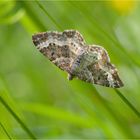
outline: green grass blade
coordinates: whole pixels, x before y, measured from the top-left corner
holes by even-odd
[[[35,139],[36,139],[36,138],[32,132],[30,130],[25,124],[16,114],[11,108],[5,101],[2,97],[0,97],[0,101],[10,113],[17,121],[26,132],[30,137],[30,138]]]
[[[10,140],[12,140],[12,138],[7,131],[1,122],[0,121],[0,125],[7,136]]]
[[[36,0],[36,2],[40,8],[41,9],[45,12],[45,13],[56,26],[58,29],[63,30],[63,29],[55,20],[48,12],[39,2],[39,1]]]
[[[115,90],[117,94],[129,108],[140,118],[140,113],[131,103],[118,89],[113,89]]]

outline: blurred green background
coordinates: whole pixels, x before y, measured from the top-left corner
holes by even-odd
[[[140,116],[138,111],[140,111],[140,53],[140,1],[123,1],[119,0],[86,2],[82,1],[4,1],[0,1],[0,34],[0,139],[12,139],[10,138],[18,139],[25,138],[64,139],[87,139],[120,138],[124,139],[129,138],[140,138]],[[137,110],[137,111],[122,100],[115,89],[89,84],[76,79],[72,81],[67,80],[67,74],[56,67],[39,52],[33,45],[31,37],[34,33],[46,31],[62,31],[67,29],[77,29],[83,36],[88,44],[98,44],[104,47],[108,52],[112,62],[115,64],[118,69],[120,77],[124,83],[124,87],[119,90],[122,95],[126,97],[129,101]]]

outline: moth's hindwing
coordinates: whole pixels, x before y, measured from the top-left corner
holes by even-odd
[[[77,77],[82,80],[88,82],[104,86],[109,87],[118,88],[123,86],[123,84],[118,75],[118,73],[116,67],[110,63],[110,60],[106,50],[100,46],[94,45],[89,45],[88,52],[89,55],[85,57],[85,61],[83,62],[87,63],[84,65],[87,66],[82,68],[77,74]]]

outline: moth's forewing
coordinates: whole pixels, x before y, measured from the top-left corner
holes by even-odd
[[[63,32],[45,32],[36,34],[32,36],[32,39],[34,44],[40,52],[44,55],[57,66],[61,69],[67,71],[68,73],[72,73],[70,71],[71,64],[74,60],[77,55],[78,55],[77,52],[80,47],[79,47],[81,43],[84,44],[82,36],[77,31],[71,30],[67,30]]]

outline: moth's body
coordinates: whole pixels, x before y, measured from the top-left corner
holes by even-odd
[[[74,30],[66,30],[63,32],[46,32],[33,35],[33,41],[35,45],[39,50],[42,53],[51,61],[57,66],[61,69],[67,71],[69,76],[68,76],[70,81],[71,80],[75,77],[77,77],[82,80],[91,83],[93,83],[109,87],[113,87],[117,88],[123,86],[123,84],[119,78],[117,72],[116,68],[110,63],[110,60],[106,51],[102,47],[95,45],[86,45],[84,40],[80,33]]]

